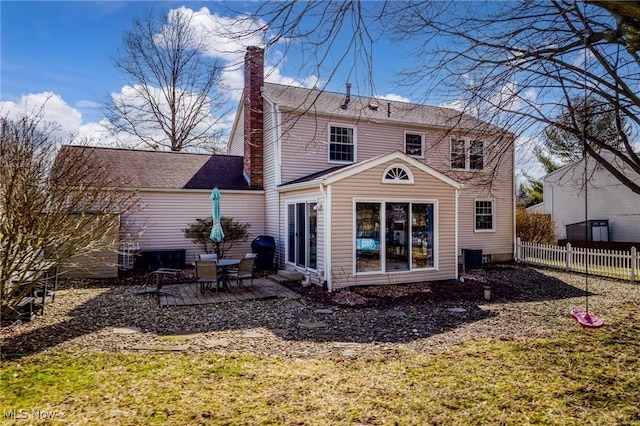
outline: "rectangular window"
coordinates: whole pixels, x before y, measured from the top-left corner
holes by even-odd
[[[354,151],[355,145],[354,128],[350,127],[329,126],[329,161],[340,162],[354,162],[355,158]]]
[[[377,272],[381,271],[381,253],[380,226],[380,203],[356,203],[356,272]]]
[[[302,203],[289,204],[287,207],[288,218],[287,219],[287,262],[291,263],[304,268],[317,269],[317,203]]]
[[[471,141],[464,139],[451,139],[451,149],[450,153],[451,159],[451,169],[464,170],[470,171],[481,170],[484,168],[484,145],[482,141],[476,140]]]
[[[405,153],[412,156],[421,157],[423,156],[423,135],[414,133],[405,133]]]
[[[466,169],[465,150],[465,140],[461,139],[451,139],[451,169]]]
[[[475,231],[486,231],[494,229],[493,208],[493,201],[485,200],[475,200]]]
[[[473,141],[470,143],[469,168],[473,170],[482,170],[484,165],[484,158],[483,141]]]
[[[412,238],[411,247],[412,269],[431,268],[435,266],[434,257],[434,205],[430,203],[426,204],[412,204]]]
[[[435,219],[436,212],[434,203],[410,203],[395,202],[391,203],[375,202],[362,202],[355,205],[356,222],[355,235],[356,273],[377,272],[395,272],[431,268],[435,267],[436,248],[434,239],[436,234]],[[383,211],[385,216],[381,218]]]
[[[386,259],[385,266],[387,271],[406,271],[410,269],[408,248],[409,238],[409,203],[386,203],[386,230],[388,230],[386,237]]]

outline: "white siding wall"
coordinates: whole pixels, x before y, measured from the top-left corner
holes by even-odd
[[[599,167],[589,181],[587,207],[587,220],[609,220],[609,241],[632,242],[640,242],[640,196],[621,184],[607,171]],[[544,180],[544,200],[545,210],[552,215],[556,225],[557,236],[560,240],[566,238],[566,225],[585,221],[585,202],[583,186],[584,167],[582,162],[575,167],[571,167],[564,171],[560,170],[548,175]]]
[[[142,232],[138,240],[142,250],[167,249],[186,249],[186,260],[188,264],[194,261],[197,254],[202,252],[202,248],[184,237],[183,229],[185,229],[198,218],[206,218],[211,216],[211,206],[210,191],[190,190],[184,191],[140,191],[140,196],[145,206],[144,210],[122,219],[121,227],[133,233],[142,227]],[[227,191],[221,190],[221,216],[233,217],[237,221],[243,223],[247,222],[252,225],[249,231],[251,235],[247,243],[237,243],[227,257],[239,256],[251,250],[250,246],[251,242],[256,236],[264,233],[264,196],[262,191]]]
[[[244,156],[244,114],[243,105],[241,101],[236,116],[237,120],[235,129],[232,133],[230,143],[229,141],[228,153],[229,155]]]
[[[277,190],[278,180],[277,182],[276,170],[278,158],[277,152],[279,141],[276,126],[278,119],[278,113],[270,102],[265,101],[264,105],[265,109],[264,122],[264,175],[265,205],[264,215],[265,219],[265,234],[274,237],[276,244],[275,263],[281,267],[284,253],[284,238],[280,231],[280,226],[284,219],[284,211],[281,211],[280,206],[279,194]]]
[[[357,161],[363,160],[396,150],[404,151],[404,139],[405,131],[425,133],[424,158],[417,159],[465,185],[460,197],[460,207],[459,248],[483,249],[483,254],[491,254],[493,260],[512,260],[515,228],[514,213],[513,145],[508,142],[491,147],[490,141],[485,139],[485,154],[486,162],[492,165],[499,159],[501,164],[494,176],[486,172],[480,172],[479,178],[474,178],[474,173],[454,171],[450,171],[450,137],[455,136],[440,130],[400,125],[380,124],[362,122],[357,124]],[[285,128],[282,138],[283,142],[282,154],[283,158],[283,183],[316,172],[324,170],[334,165],[327,162],[327,124],[350,124],[322,117],[288,117],[284,115],[285,124],[296,125],[294,130]],[[495,232],[474,232],[475,199],[494,199]],[[489,177],[492,182],[488,187],[485,181]],[[455,137],[464,137],[464,134],[456,133]],[[360,193],[362,189],[358,187],[356,191]]]

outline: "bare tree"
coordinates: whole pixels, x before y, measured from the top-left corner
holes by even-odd
[[[113,182],[107,178],[103,165],[92,158],[88,150],[74,150],[65,145],[57,156],[58,142],[52,135],[53,125],[42,122],[39,115],[10,119],[6,117],[0,118],[0,289],[2,297],[0,313],[3,317],[9,316],[42,276],[49,270],[62,264],[73,265],[73,256],[79,253],[89,256],[116,241],[104,241],[105,235],[118,228],[120,217],[137,206],[137,197],[135,193],[120,190],[122,183]]]
[[[518,135],[538,135],[546,128],[553,127],[584,141],[586,154],[602,165],[624,185],[640,195],[640,162],[637,139],[640,126],[640,58],[637,53],[640,42],[640,7],[637,2],[572,1],[451,2],[410,0],[379,2],[311,2],[261,3],[256,13],[269,27],[267,45],[279,43],[289,49],[298,47],[305,52],[305,63],[314,64],[314,71],[320,70],[327,57],[334,58],[329,74],[320,77],[330,79],[339,67],[364,70],[359,74],[370,82],[361,82],[361,87],[369,86],[374,94],[375,43],[385,36],[400,48],[406,40],[419,47],[412,52],[414,67],[403,71],[401,82],[423,99],[446,99],[459,110],[489,121]],[[596,112],[612,115],[616,134],[614,145],[591,134],[584,134],[580,118],[584,106],[572,100],[588,96],[601,100],[604,106]],[[566,111],[565,120],[557,120],[560,110]],[[347,42],[336,43],[340,37]]]
[[[126,85],[121,94],[113,94],[104,105],[110,129],[114,135],[132,136],[146,146],[156,150],[181,151],[190,148],[218,152],[222,133],[217,127],[221,118],[215,118],[212,113],[220,117],[225,113],[223,103],[215,100],[214,90],[222,69],[215,60],[205,54],[206,34],[198,29],[191,16],[181,9],[174,9],[169,14],[155,15],[152,10],[142,19],[134,19],[132,26],[123,36],[123,45],[114,58],[115,67],[125,75]]]

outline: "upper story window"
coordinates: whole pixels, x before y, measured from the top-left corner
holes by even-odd
[[[410,171],[403,166],[399,165],[392,165],[386,169],[383,175],[383,182],[388,183],[393,183],[410,184],[414,183],[412,175]]]
[[[421,133],[415,133],[405,132],[405,154],[418,157],[424,157],[424,135]]]
[[[468,170],[482,170],[484,167],[484,146],[483,142],[478,140],[458,139],[451,139],[451,148],[450,152],[451,158],[451,169]]]
[[[355,161],[355,127],[329,125],[329,139],[328,143],[329,147],[329,156],[328,160],[331,162],[337,162],[350,163]]]

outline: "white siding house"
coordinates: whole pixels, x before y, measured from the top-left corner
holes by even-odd
[[[558,240],[567,238],[566,226],[587,220],[608,220],[609,232],[609,241],[620,242],[640,242],[640,196],[621,183],[602,166],[597,164],[595,160],[591,159],[587,161],[587,168],[586,207],[585,203],[585,174],[584,159],[548,174],[543,178],[544,188],[544,198],[543,211],[551,214],[555,222]],[[621,170],[625,170],[625,165],[621,163],[616,166]],[[627,176],[634,176],[633,172]]]

